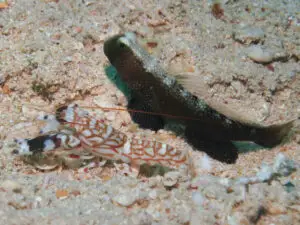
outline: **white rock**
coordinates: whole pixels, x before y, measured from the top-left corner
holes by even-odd
[[[226,187],[230,187],[232,184],[233,183],[231,179],[227,178],[220,178],[219,183],[224,186]]]
[[[149,193],[149,197],[152,199],[156,199],[157,197],[157,191],[155,190],[151,190]]]
[[[234,39],[240,42],[244,43],[249,44],[253,42],[258,42],[263,39],[265,35],[264,31],[260,28],[247,26],[243,25],[245,26],[238,26],[233,33]]]
[[[256,62],[263,63],[268,63],[272,61],[274,57],[274,54],[270,51],[266,49],[262,49],[262,47],[258,45],[254,46],[252,46],[247,49],[247,56],[251,59]]]
[[[5,190],[10,191],[17,193],[20,193],[22,190],[22,186],[18,183],[10,180],[6,180],[2,183],[1,187],[2,186]]]
[[[154,177],[150,177],[148,181],[148,186],[152,188],[157,186],[161,184],[162,180],[162,177],[158,176]]]
[[[241,177],[237,179],[236,184],[242,184],[242,185],[250,183],[250,179],[246,177]]]
[[[282,176],[287,176],[296,169],[295,165],[293,161],[287,158],[281,153],[276,156],[275,161],[273,167],[274,172],[280,174]]]
[[[33,203],[33,208],[40,208],[41,207],[42,197],[38,196],[36,196]]]
[[[124,194],[120,194],[113,197],[112,200],[118,204],[122,206],[128,207],[129,206],[130,206],[135,203],[136,199],[137,200],[135,195],[134,195],[130,193],[125,194],[124,192]]]
[[[256,175],[259,180],[260,181],[262,182],[270,180],[273,174],[273,169],[269,166],[265,164],[262,164],[260,171],[256,174]]]
[[[201,158],[201,166],[203,170],[210,171],[212,167],[211,162],[211,160],[207,154],[203,154],[205,155]]]
[[[201,193],[197,192],[193,192],[192,195],[192,199],[195,204],[199,206],[202,206],[206,199]]]

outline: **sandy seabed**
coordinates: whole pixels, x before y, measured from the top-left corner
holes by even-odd
[[[109,63],[102,50],[104,40],[116,34],[129,31],[134,32],[146,49],[158,59],[163,67],[172,74],[189,73],[200,77],[202,98],[215,104],[225,104],[250,120],[264,124],[280,123],[300,116],[300,41],[300,2],[296,0],[284,1],[241,1],[223,0],[218,8],[213,1],[179,0],[122,1],[70,0],[0,0],[0,8],[7,4],[7,8],[0,9],[0,169],[0,224],[193,224],[288,224],[300,224],[300,183],[299,178],[300,144],[299,119],[295,123],[294,133],[287,144],[274,148],[240,153],[236,164],[228,165],[208,158],[211,168],[200,166],[206,158],[202,152],[195,151],[182,140],[162,131],[157,134],[146,130],[134,129],[127,112],[97,112],[116,128],[130,135],[134,130],[137,134],[150,138],[155,138],[191,152],[196,166],[197,177],[192,178],[175,171],[164,176],[142,177],[130,177],[122,172],[127,165],[104,166],[92,169],[88,171],[76,168],[59,168],[49,171],[42,171],[18,158],[11,155],[13,138],[28,138],[36,136],[41,126],[35,119],[42,113],[53,113],[56,105],[75,102],[82,106],[126,106],[126,100],[122,93],[105,77],[104,68]],[[245,185],[232,182],[240,177],[255,176],[263,163],[274,169],[280,153],[294,162],[294,171],[279,176],[266,182]]]

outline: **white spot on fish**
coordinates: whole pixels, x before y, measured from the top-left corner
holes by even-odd
[[[41,134],[43,134],[53,131],[57,131],[60,125],[60,124],[53,115],[48,115],[46,119],[44,117],[44,121],[48,122],[46,123],[45,127],[43,127],[40,131]]]
[[[82,133],[84,136],[89,137],[92,135],[91,131],[89,130],[84,130]]]
[[[67,139],[66,135],[60,134],[58,134],[57,137],[58,138],[61,140],[62,144],[62,146],[67,147],[66,140]]]
[[[125,153],[123,154],[130,154],[131,152],[131,145],[130,141],[127,141],[124,146],[123,152]]]
[[[174,148],[173,150],[168,153],[171,155],[175,155],[177,152],[178,151]]]
[[[55,147],[55,143],[50,139],[48,139],[44,142],[44,146],[43,151],[49,151],[54,150],[56,146]]]
[[[81,144],[79,143],[81,143],[79,139],[73,136],[69,136],[69,141],[68,145],[72,148],[76,147],[77,146]]]
[[[30,155],[33,153],[30,150],[28,143],[28,141],[24,139],[18,139],[17,142],[19,146],[18,153],[18,154],[23,155]]]
[[[165,155],[166,154],[167,146],[166,144],[162,144],[162,146],[158,152],[160,155]]]

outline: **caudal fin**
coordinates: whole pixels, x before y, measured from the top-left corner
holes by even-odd
[[[293,120],[286,123],[273,125],[267,127],[259,128],[256,131],[256,135],[255,141],[256,143],[265,147],[273,147],[277,145],[282,143],[288,136],[295,120]]]

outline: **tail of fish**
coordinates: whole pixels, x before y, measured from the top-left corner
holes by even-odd
[[[254,138],[256,143],[265,147],[273,147],[284,142],[289,136],[290,132],[291,134],[291,129],[295,120],[293,120],[283,124],[279,124],[271,125],[266,127],[258,128],[255,131],[255,138]]]

